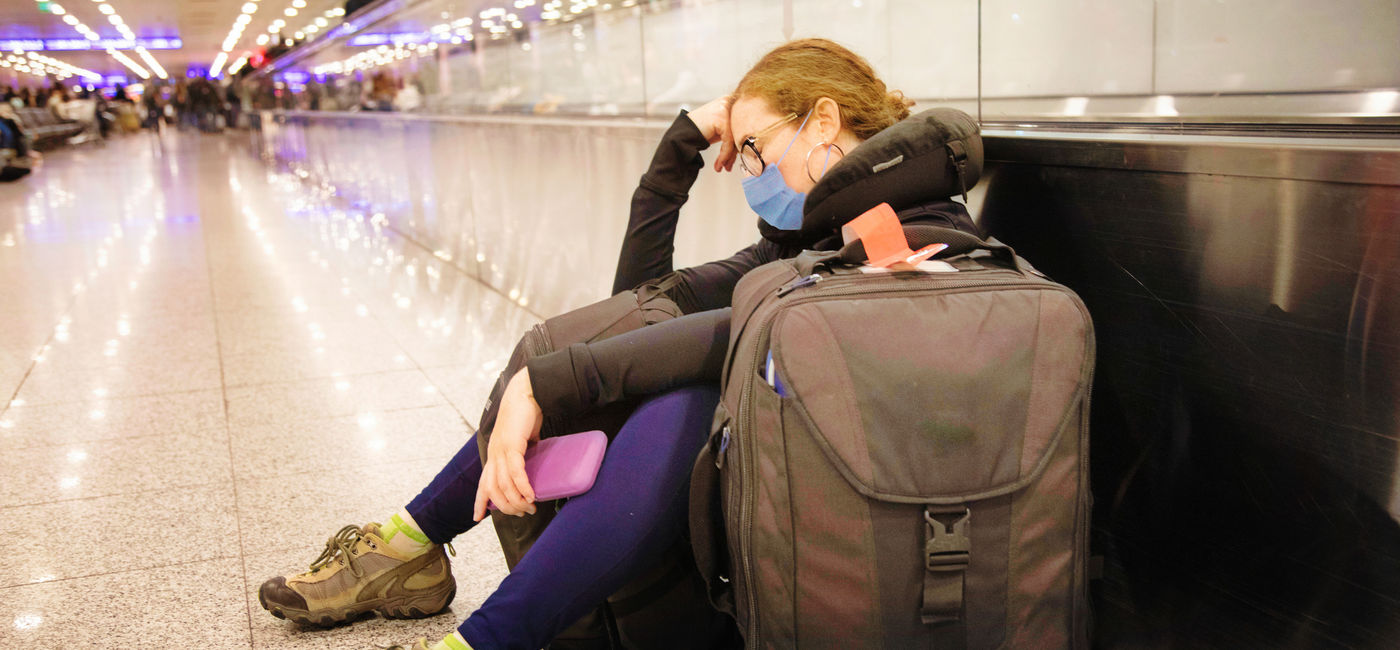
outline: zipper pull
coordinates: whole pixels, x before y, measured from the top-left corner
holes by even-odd
[[[779,289],[777,295],[778,297],[782,297],[797,289],[813,285],[821,281],[821,276],[817,274],[812,274],[798,279]]]
[[[729,426],[725,425],[722,430],[722,435],[718,452],[716,453],[715,462],[716,468],[722,470],[725,460],[726,452],[730,442],[730,431]]]

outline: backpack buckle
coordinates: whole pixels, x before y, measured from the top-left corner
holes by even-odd
[[[965,569],[969,564],[971,542],[968,532],[970,517],[970,510],[964,506],[942,507],[929,505],[925,507],[924,516],[926,523],[926,542],[925,546],[926,566],[927,571],[944,571]]]
[[[927,505],[924,511],[926,526],[925,561],[926,570],[923,582],[923,600],[920,613],[922,622],[927,625],[942,625],[962,621],[965,595],[965,574],[969,565],[971,541],[968,532],[971,511],[965,505],[949,506]]]

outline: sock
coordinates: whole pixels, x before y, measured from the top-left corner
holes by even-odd
[[[455,632],[445,637],[440,641],[430,647],[429,650],[471,650],[471,648],[466,642],[459,632]]]
[[[418,526],[406,509],[402,509],[390,518],[390,522],[380,527],[380,536],[393,549],[406,555],[412,556],[420,554],[428,548],[430,541]]]

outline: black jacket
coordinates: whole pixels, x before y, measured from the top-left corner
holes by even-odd
[[[536,401],[548,416],[568,416],[630,397],[658,393],[701,381],[719,381],[729,342],[730,302],[739,279],[748,271],[775,260],[795,257],[805,246],[776,243],[763,238],[726,259],[678,271],[680,282],[670,293],[685,316],[591,344],[579,344],[530,360],[527,365]],[[628,229],[623,244],[613,289],[615,294],[671,272],[676,227],[681,206],[704,163],[700,153],[709,144],[683,111],[665,134],[633,197]],[[981,234],[962,204],[939,198],[902,210],[898,214],[902,223],[936,225]],[[821,248],[840,247],[840,238],[834,236],[806,247]]]

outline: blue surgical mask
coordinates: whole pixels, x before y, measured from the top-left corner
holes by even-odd
[[[780,230],[800,230],[803,222],[803,206],[807,195],[794,190],[787,184],[778,170],[778,166],[792,147],[810,115],[810,110],[777,163],[768,164],[760,174],[743,180],[742,185],[746,199],[750,206],[765,222]]]

